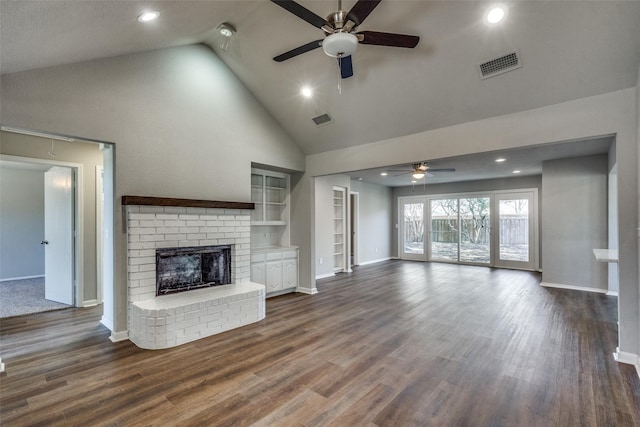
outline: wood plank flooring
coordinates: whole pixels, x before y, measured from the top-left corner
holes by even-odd
[[[320,281],[318,295],[289,294],[267,300],[267,317],[259,323],[167,350],[145,351],[128,342],[110,343],[107,329],[98,324],[101,308],[75,309],[4,319],[0,324],[0,355],[8,370],[0,376],[0,426],[250,426],[640,426],[640,382],[633,366],[615,363],[612,356],[616,346],[616,298],[605,295],[540,287],[537,273],[448,264],[389,261]]]

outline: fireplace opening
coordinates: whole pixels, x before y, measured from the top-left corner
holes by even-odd
[[[231,284],[231,245],[218,245],[213,246],[156,249],[156,296],[221,285]]]

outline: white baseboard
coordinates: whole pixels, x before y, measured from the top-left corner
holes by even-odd
[[[42,278],[46,276],[42,275],[35,275],[33,276],[28,276],[16,277],[12,278],[0,279],[0,282],[10,281],[21,280],[31,279],[38,278]]]
[[[373,260],[362,262],[361,262],[357,265],[362,266],[377,263],[390,260],[394,258],[390,257],[387,257],[385,258],[384,258]]]
[[[112,332],[111,336],[109,338],[113,343],[117,342],[124,341],[129,339],[128,332],[129,331],[122,331],[118,332]]]
[[[296,288],[296,292],[302,293],[306,294],[311,295],[317,294],[318,292],[317,288],[313,287],[314,288],[298,287]]]
[[[317,280],[331,277],[335,276],[335,273],[327,273],[325,274],[318,275],[314,278]]]
[[[561,284],[546,282],[541,282],[540,285],[544,287],[556,288],[574,290],[589,292],[594,292],[598,293],[607,294],[607,290],[605,289],[595,288]]]
[[[111,331],[113,331],[113,323],[111,319],[105,318],[104,314],[99,322],[106,327]]]
[[[622,363],[634,365],[640,378],[640,358],[637,354],[625,352],[620,351],[620,349],[616,347],[616,352],[612,354],[614,358],[617,362]]]
[[[84,301],[80,307],[92,307],[98,305],[98,303],[97,299],[92,299],[94,300],[88,300]]]

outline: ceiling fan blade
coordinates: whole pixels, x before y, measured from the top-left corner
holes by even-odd
[[[429,167],[428,172],[454,172],[457,170],[454,168],[430,168]]]
[[[347,15],[347,19],[353,22],[356,27],[360,25],[378,5],[381,0],[358,0],[356,3],[348,13]]]
[[[337,58],[341,74],[342,79],[348,78],[353,76],[353,71],[352,58],[350,54],[349,56],[340,58]]]
[[[292,0],[270,0],[274,3],[293,14],[309,23],[315,27],[320,28],[326,25],[327,26],[331,27],[331,24],[323,18],[319,16]]]
[[[279,62],[286,60],[307,52],[313,50],[322,46],[322,40],[316,40],[296,48],[277,56],[273,58],[274,61]]]
[[[417,36],[389,33],[370,31],[363,31],[356,34],[362,34],[365,38],[359,43],[365,44],[387,46],[395,47],[414,48],[418,43],[420,38]]]

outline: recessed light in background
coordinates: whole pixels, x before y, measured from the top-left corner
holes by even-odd
[[[496,161],[495,162],[499,163],[507,161],[506,160],[506,158],[498,158],[494,160]]]
[[[152,21],[158,18],[160,14],[158,11],[146,11],[139,15],[137,18],[138,21],[143,23],[147,22]]]
[[[307,98],[311,98],[313,96],[313,92],[312,88],[308,86],[303,86],[300,91],[303,96]]]

